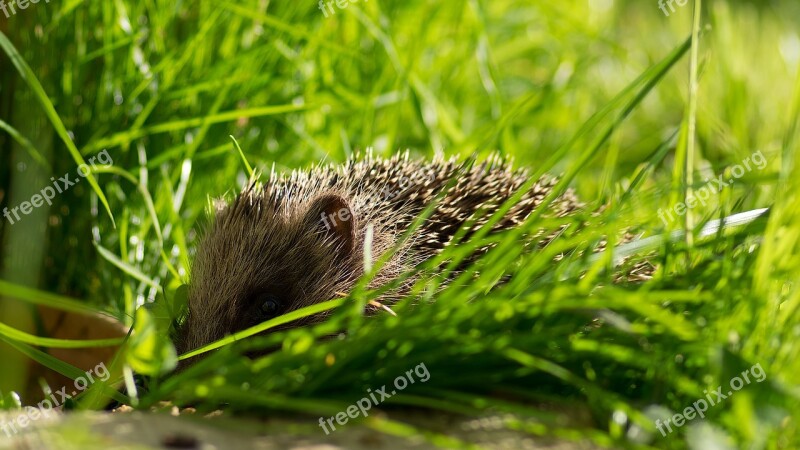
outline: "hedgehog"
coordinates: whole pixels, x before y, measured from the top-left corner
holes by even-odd
[[[176,336],[176,347],[182,353],[208,344],[225,336],[306,306],[340,297],[351,290],[365,271],[365,244],[374,261],[390,250],[394,252],[373,277],[369,288],[381,286],[438,254],[449,244],[458,230],[467,223],[467,238],[485,224],[488,218],[531,178],[527,170],[514,168],[510,160],[495,154],[480,162],[439,156],[430,160],[412,159],[407,151],[388,158],[376,157],[369,151],[340,165],[327,164],[281,176],[274,173],[263,184],[252,180],[231,203],[220,200],[214,202],[214,217],[200,240],[192,267],[188,293],[188,313]],[[544,174],[494,226],[493,231],[516,227],[539,207],[559,180]],[[548,215],[563,216],[582,207],[572,191],[567,190],[548,206]],[[406,294],[412,280],[378,298],[376,303],[385,308]],[[400,238],[431,203],[434,209],[406,240]],[[296,326],[324,318],[324,313],[291,325]]]

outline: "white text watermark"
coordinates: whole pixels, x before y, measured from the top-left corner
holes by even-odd
[[[689,0],[658,0],[658,6],[661,11],[667,16],[668,16],[672,13],[676,12],[675,4],[681,7],[685,6]],[[669,11],[667,11],[667,7],[669,7]]]
[[[27,406],[14,417],[9,419],[0,421],[0,427],[6,434],[9,437],[27,427],[30,423],[43,417],[47,418],[51,417],[52,409],[63,405],[66,400],[70,399],[86,389],[96,381],[95,375],[100,381],[105,381],[109,379],[110,374],[103,362],[89,370],[82,376],[76,377],[73,383],[75,389],[68,393],[66,385],[56,392],[51,391],[46,393],[50,396],[38,403],[35,407],[31,406]]]
[[[696,417],[704,418],[706,412],[710,406],[714,406],[719,404],[751,382],[750,375],[752,375],[754,380],[759,383],[765,380],[767,375],[759,363],[744,371],[738,376],[732,378],[729,383],[730,390],[725,393],[723,392],[724,388],[721,386],[710,392],[704,390],[705,397],[693,402],[691,406],[686,407],[683,411],[677,413],[663,422],[659,419],[655,421],[656,428],[660,431],[663,437],[674,431],[669,422],[677,428],[692,420]]]
[[[319,0],[319,8],[322,12],[325,18],[328,18],[330,12],[330,15],[336,15],[336,10],[334,5],[339,9],[343,9],[349,6],[350,3],[357,3],[361,0]],[[362,1],[366,2],[369,0],[364,0]]]
[[[40,0],[12,0],[6,4],[6,0],[0,0],[0,10],[2,10],[6,18],[10,18],[10,16],[16,14],[16,8],[23,10],[27,9],[31,4],[37,4]],[[44,0],[46,4],[51,0]]]
[[[420,382],[425,382],[429,380],[430,374],[424,363],[419,363],[413,370],[409,370],[403,375],[398,376],[394,381],[394,389],[389,393],[386,392],[386,384],[374,392],[370,389],[367,389],[368,396],[363,397],[354,404],[349,406],[343,411],[327,419],[319,417],[319,426],[325,431],[326,435],[330,433],[327,426],[330,426],[331,431],[335,431],[334,419],[337,424],[343,426],[347,423],[349,419],[355,419],[361,416],[368,417],[368,410],[394,395],[416,381],[412,375],[416,375]],[[380,399],[376,398],[376,394],[380,395]]]
[[[428,177],[420,177],[415,180],[405,176],[401,176],[397,182],[397,188],[393,190],[389,185],[384,186],[381,190],[367,197],[366,204],[379,204],[382,202],[391,200],[395,198],[413,184],[419,184],[426,181],[430,183],[434,181],[435,176],[432,172]],[[348,207],[343,207],[338,210],[329,213],[325,212],[321,212],[321,220],[328,230],[335,228],[339,225],[339,222],[349,222],[352,218],[352,213]]]
[[[724,188],[734,183],[731,179],[724,180],[721,173],[717,178],[707,179],[708,184],[692,193],[686,201],[677,203],[671,208],[665,209],[660,207],[657,214],[664,224],[668,225],[670,221],[674,220],[673,212],[681,217],[698,204],[705,206],[711,196],[713,190],[720,192]],[[733,178],[737,179],[741,177],[747,172],[752,171],[751,162],[759,170],[763,169],[768,164],[763,152],[759,151],[744,159],[742,163],[736,165],[731,168],[731,173]]]
[[[114,163],[106,149],[88,159],[88,164],[80,164],[77,171],[81,178],[76,177],[71,180],[69,173],[59,178],[51,177],[52,185],[47,186],[41,190],[39,194],[33,195],[29,201],[24,201],[21,204],[10,209],[6,206],[3,210],[3,215],[12,225],[21,220],[20,213],[27,215],[45,203],[50,206],[57,193],[60,194],[67,190],[91,173],[91,169],[96,167],[95,160],[106,167]]]

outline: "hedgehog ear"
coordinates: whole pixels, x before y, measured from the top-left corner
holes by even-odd
[[[341,253],[339,257],[348,256],[352,252],[355,244],[356,217],[347,201],[339,195],[331,194],[319,197],[313,201],[306,215],[305,221],[321,233],[336,242]]]

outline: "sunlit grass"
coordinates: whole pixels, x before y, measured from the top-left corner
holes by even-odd
[[[5,255],[2,295],[28,302],[107,311],[140,331],[117,361],[132,385],[131,369],[156,375],[175,364],[167,339],[174,313],[182,308],[194,246],[207,218],[209,199],[236,193],[252,175],[341,161],[367,146],[384,155],[407,148],[422,158],[440,152],[481,157],[498,150],[535,174],[561,174],[562,182],[548,199],[573,186],[588,210],[556,222],[537,213],[519,229],[496,235],[478,234],[417,269],[426,274],[409,299],[391,308],[397,313],[362,320],[357,307],[378,294],[358,289],[342,302],[331,321],[316,327],[241,339],[272,324],[223,340],[208,357],[183,372],[152,377],[144,390],[115,396],[143,408],[165,401],[259,416],[284,411],[307,413],[312,427],[320,415],[330,416],[420,362],[426,363],[432,378],[388,400],[389,418],[370,417],[364,425],[400,436],[427,432],[392,420],[391,407],[420,407],[472,415],[487,411],[514,413],[505,426],[532,434],[591,440],[605,446],[638,445],[675,449],[724,436],[741,448],[790,448],[799,444],[797,417],[800,413],[797,275],[800,271],[797,127],[800,114],[800,38],[794,19],[799,13],[797,4],[703,1],[703,16],[694,23],[690,5],[665,18],[654,3],[587,1],[548,2],[403,0],[352,4],[326,19],[313,3],[247,1],[240,4],[146,2],[40,3],[0,25],[0,45],[16,64],[0,59],[0,112],[2,164],[25,164],[33,193],[42,188],[36,182],[70,172],[86,156],[108,148],[114,166],[94,172],[98,185],[78,187],[57,198],[49,216],[29,217],[31,230],[3,223],[4,239],[22,249],[37,226],[48,233],[43,255],[24,269],[38,275],[40,292],[22,286]],[[766,369],[767,381],[749,385],[709,412],[701,427],[699,419],[662,438],[653,421],[678,412],[755,363]],[[669,208],[759,150],[767,157],[764,169],[750,171],[685,217],[663,223],[658,209]],[[50,342],[33,335],[20,317],[3,314],[0,336],[22,354],[73,378],[80,373],[30,345],[92,346],[94,342]],[[667,235],[688,225],[690,238],[664,239],[616,267],[610,253],[598,257],[591,251],[605,239],[617,245],[621,229],[639,236]],[[708,237],[698,233],[709,220],[761,207],[771,207],[770,218]],[[442,290],[440,280],[473,250],[491,243],[496,247]],[[521,247],[520,237],[569,223],[560,237],[536,252]],[[615,283],[619,275],[644,259],[659,267],[649,282]],[[0,206],[15,206],[27,196],[12,189],[13,170],[0,170]],[[591,415],[591,425],[542,412],[552,403]],[[242,356],[249,351],[279,346],[280,350],[254,360]],[[2,388],[17,389],[10,367]],[[428,432],[430,442],[461,445]],[[698,83],[690,109],[689,76]],[[702,35],[691,53],[691,33]]]

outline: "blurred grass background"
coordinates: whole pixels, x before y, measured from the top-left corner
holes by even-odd
[[[665,17],[655,2],[601,0],[549,2],[511,0],[450,2],[417,0],[356,2],[326,18],[313,2],[248,1],[235,3],[145,1],[36,3],[6,19],[0,12],[0,28],[36,77],[83,158],[107,149],[117,173],[96,174],[116,223],[114,228],[97,193],[81,183],[14,225],[0,221],[2,281],[84,300],[131,324],[137,307],[157,300],[187,280],[191,258],[210,198],[235,193],[248,178],[229,136],[235,136],[250,163],[268,173],[341,160],[368,146],[384,156],[406,148],[421,156],[499,152],[514,158],[517,165],[558,173],[580,168],[571,184],[589,205],[611,204],[604,218],[582,217],[597,228],[565,237],[565,250],[596,242],[602,233],[627,227],[648,235],[670,231],[655,214],[688,186],[681,181],[674,136],[687,116],[689,57],[680,59],[586,164],[579,164],[596,137],[597,129],[579,138],[556,162],[549,159],[582,130],[582,125],[649,68],[682,44],[692,32],[692,4]],[[503,398],[522,396],[525,414],[555,388],[550,400],[589,405],[596,429],[564,437],[589,437],[602,444],[678,447],[713,436],[718,444],[754,448],[790,448],[797,443],[798,390],[798,235],[795,158],[800,82],[799,3],[788,1],[709,1],[704,2],[701,25],[710,25],[699,46],[699,83],[694,184],[715,176],[760,150],[767,157],[767,168],[747,174],[694,214],[699,221],[758,207],[774,206],[769,224],[743,237],[720,237],[697,247],[665,246],[650,256],[661,266],[651,284],[594,290],[587,279],[606,286],[610,273],[582,279],[563,265],[548,265],[534,255],[523,255],[507,269],[531,284],[513,283],[503,292],[486,294],[492,280],[448,290],[417,320],[380,325],[401,328],[399,342],[384,336],[363,347],[377,331],[367,326],[341,342],[307,345],[310,334],[286,338],[283,352],[260,364],[262,404],[234,396],[252,368],[230,374],[207,400],[212,407],[224,397],[234,410],[297,409],[297,399],[350,404],[365,390],[425,359],[433,377],[415,404],[504,408],[485,387],[491,380]],[[30,85],[5,51],[0,58],[0,207],[14,207],[77,166]],[[736,367],[761,363],[776,386],[761,393],[740,393],[709,417],[714,429],[661,438],[639,413],[654,405],[678,411],[698,397],[701,390],[727,382]],[[213,378],[213,366],[178,379],[159,386],[141,404],[160,399],[198,401],[194,388]],[[574,343],[591,317],[579,313],[580,298],[631,326]],[[421,352],[431,323],[456,330],[447,345],[478,346],[454,359],[445,350]],[[3,346],[8,368],[0,377],[1,391],[19,390],[26,379],[24,354]],[[35,333],[32,321],[7,285],[0,314],[4,323]],[[537,356],[531,361],[503,347],[511,335]],[[330,353],[340,362],[337,390],[324,357]],[[226,365],[245,365],[233,350],[214,355]],[[553,434],[554,425],[523,428],[534,434]],[[561,365],[573,375],[562,378],[542,360]],[[502,321],[504,312],[520,316],[513,324]],[[490,254],[483,269],[498,263]],[[468,372],[473,378],[447,377]],[[533,308],[547,298],[549,307]]]

